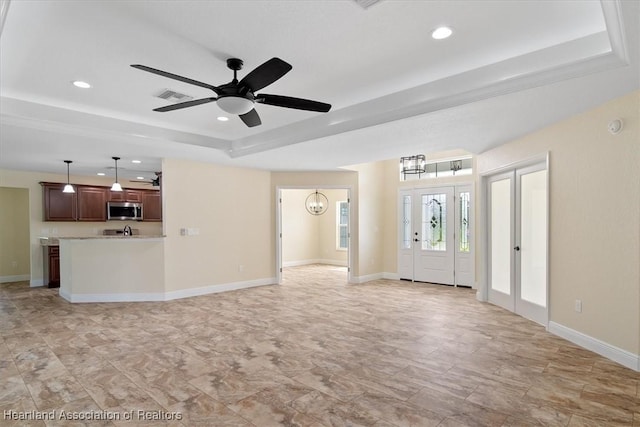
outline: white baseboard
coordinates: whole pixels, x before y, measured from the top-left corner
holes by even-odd
[[[370,281],[383,279],[383,273],[376,273],[372,274],[363,276],[354,276],[352,280],[352,283],[365,283]]]
[[[144,293],[125,293],[103,294],[71,294],[60,288],[59,294],[63,298],[72,303],[91,303],[114,302],[141,302],[166,301],[214,293],[217,293],[254,287],[275,284],[276,278],[267,278],[248,281],[230,283],[166,292]]]
[[[44,279],[34,279],[30,280],[30,287],[40,287],[44,286]]]
[[[4,276],[0,276],[0,283],[16,282],[23,281],[28,281],[30,278],[30,274],[25,274],[27,275],[16,275]]]
[[[384,279],[393,280],[400,280],[400,275],[397,273],[383,272],[382,274]]]
[[[552,333],[580,346],[592,351],[598,354],[636,371],[640,371],[640,355],[634,354],[592,337],[567,327],[555,322],[550,321],[547,330]]]
[[[172,291],[165,293],[166,300],[170,300],[202,295],[236,290],[254,287],[276,284],[276,277],[272,278],[267,278],[248,281],[234,282],[226,284],[212,285],[203,287]]]
[[[283,262],[283,267],[291,267],[308,265],[317,264],[331,265],[342,266],[346,267],[349,264],[345,261],[325,259],[309,259],[307,260],[300,260]]]

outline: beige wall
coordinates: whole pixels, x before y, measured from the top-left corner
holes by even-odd
[[[383,207],[384,196],[383,192],[385,185],[384,165],[380,162],[367,164],[357,165],[350,168],[358,172],[358,189],[359,199],[357,216],[359,236],[358,242],[359,246],[359,276],[366,279],[367,276],[378,275],[384,273],[384,250],[383,231],[388,224],[384,224],[385,217]]]
[[[477,170],[482,173],[546,152],[550,153],[549,177],[550,181],[550,320],[635,354],[640,354],[640,136],[639,128],[640,92],[636,92],[482,154],[477,159]],[[607,125],[613,118],[623,118],[624,129],[618,136],[607,132]],[[582,299],[582,313],[574,312],[575,299]]]
[[[306,211],[304,204],[310,190],[295,190],[284,190],[281,192],[282,204],[281,214],[282,228],[282,260],[283,266],[292,265],[308,262],[313,262],[319,258],[319,217],[311,215]]]
[[[164,159],[163,164],[163,220],[165,238],[165,272],[166,288],[167,292],[193,288],[275,278],[274,211],[271,195],[271,181],[270,172],[252,169],[236,168],[176,159]],[[198,229],[198,235],[180,236],[180,228]]]
[[[120,300],[124,294],[134,300],[162,300],[164,296],[164,270],[162,266],[164,260],[163,239],[115,238],[111,239],[64,239],[60,241],[60,257],[61,295],[73,302],[112,301],[113,296]],[[136,296],[143,293],[145,297]]]
[[[27,189],[0,187],[0,283],[5,278],[9,280],[20,280],[14,276],[29,276],[30,272],[29,229],[29,193]]]
[[[305,207],[306,199],[315,189],[290,189],[281,191],[282,205],[282,257],[283,265],[299,265],[312,262],[317,262],[340,265],[347,265],[347,250],[337,250],[336,231],[336,202],[347,200],[347,191],[340,189],[317,189],[328,198],[328,208],[324,214],[317,216],[309,214]]]
[[[39,236],[72,236],[76,237],[85,236],[100,235],[103,229],[120,228],[129,223],[134,228],[140,229],[141,234],[162,234],[162,224],[150,222],[130,222],[120,221],[98,222],[49,222],[43,221],[43,191],[40,182],[66,182],[66,175],[0,169],[0,187],[21,188],[27,190],[29,195],[29,232],[30,272],[32,285],[42,285],[43,270],[43,254],[39,240]],[[112,178],[104,177],[72,176],[70,182],[78,184],[109,186],[112,182]],[[127,188],[148,188],[150,187],[132,183]]]

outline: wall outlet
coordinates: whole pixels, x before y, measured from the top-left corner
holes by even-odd
[[[18,266],[18,262],[16,261],[12,261],[11,264],[13,269],[17,269]]]
[[[574,310],[579,313],[583,312],[582,311],[582,302],[580,299],[576,299],[575,302],[574,306]]]
[[[187,234],[187,228],[180,228],[180,235],[182,236],[186,236]]]
[[[243,272],[244,270],[244,265],[240,264],[238,267],[238,272]]]

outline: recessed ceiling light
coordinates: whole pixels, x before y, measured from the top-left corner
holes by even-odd
[[[100,176],[105,176],[105,173],[101,172],[98,172],[97,175]]]
[[[448,38],[452,33],[453,32],[451,28],[444,26],[443,27],[439,27],[432,31],[432,38],[439,40]]]
[[[72,82],[75,87],[86,89],[91,88],[91,86],[89,83],[82,81],[77,80]]]
[[[217,117],[217,120],[224,122],[228,121],[229,119],[229,118],[224,116],[221,116]]]
[[[143,162],[139,160],[132,160],[131,162],[135,164],[139,164]]]
[[[139,180],[143,180],[146,179],[142,176],[138,176],[137,179]]]

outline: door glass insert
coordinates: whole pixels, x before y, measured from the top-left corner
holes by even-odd
[[[520,201],[521,222],[520,235],[521,248],[520,255],[520,266],[521,270],[520,279],[521,299],[546,308],[547,249],[546,245],[547,233],[547,203],[546,170],[539,171],[522,175],[520,187],[521,192]]]
[[[421,246],[423,250],[446,251],[446,194],[428,194],[422,196],[422,239]]]
[[[459,252],[470,252],[470,242],[469,238],[470,230],[470,192],[460,192],[459,195],[460,210],[459,227]]]
[[[412,240],[411,231],[412,226],[411,222],[412,210],[411,196],[407,195],[403,196],[402,209],[402,249],[411,249],[411,238]]]
[[[510,295],[511,291],[511,185],[510,178],[491,182],[490,191],[491,204],[490,209],[490,221],[491,229],[490,233],[491,279],[491,288],[497,291]]]

